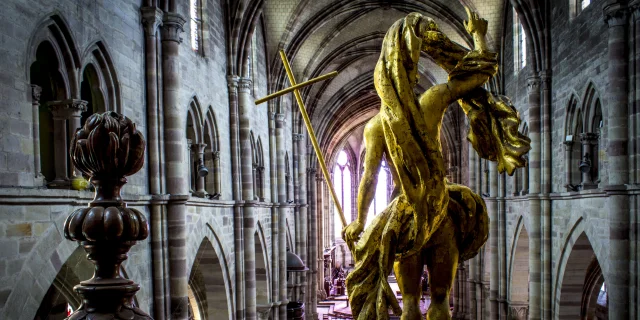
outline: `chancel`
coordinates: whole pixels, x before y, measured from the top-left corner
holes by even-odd
[[[640,0],[351,0],[191,0],[47,1],[3,0],[0,19],[0,320],[97,319],[404,319],[640,319],[640,138],[640,54]]]

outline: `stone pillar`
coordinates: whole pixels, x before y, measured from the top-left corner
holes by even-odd
[[[42,186],[44,183],[44,178],[41,171],[40,135],[39,124],[39,116],[40,98],[42,90],[40,86],[31,84],[31,91],[32,115],[33,128],[32,132],[33,138],[34,166],[34,170],[35,186]]]
[[[551,201],[549,195],[551,193],[552,175],[552,152],[551,141],[552,137],[551,126],[552,117],[551,102],[551,70],[545,70],[540,73],[542,94],[541,108],[542,112],[541,131],[542,147],[541,170],[541,196],[542,219],[541,234],[542,250],[541,263],[542,274],[541,278],[542,284],[541,292],[542,306],[542,313],[541,315],[543,319],[551,319],[552,304],[551,295],[551,283],[552,257],[551,253],[552,249],[551,244],[552,235],[551,214]]]
[[[531,76],[528,80],[529,120],[529,136],[531,140],[531,149],[529,152],[529,194],[530,216],[531,231],[529,234],[529,272],[530,276],[529,287],[529,300],[530,320],[536,320],[541,319],[541,306],[542,308],[541,293],[541,218],[542,213],[540,197],[541,187],[541,152],[542,148],[541,143],[541,129],[540,78]]]
[[[501,320],[506,320],[508,312],[507,295],[507,287],[508,281],[507,276],[507,265],[506,220],[506,197],[507,193],[506,178],[506,172],[499,175],[498,204],[498,228],[499,232],[498,237],[499,273],[499,315]]]
[[[207,193],[205,189],[205,177],[200,175],[198,170],[200,165],[204,165],[204,152],[207,145],[203,143],[196,143],[192,145],[192,150],[196,160],[195,161],[194,169],[195,171],[195,194],[199,197],[204,197]]]
[[[316,199],[316,214],[314,218],[316,221],[316,232],[317,268],[316,280],[318,301],[326,299],[326,293],[324,289],[324,249],[327,245],[324,241],[324,217],[328,211],[324,210],[323,195],[324,197],[323,188],[323,182],[324,180],[321,173],[317,173],[315,177],[315,184],[316,184],[314,192],[317,194]]]
[[[492,161],[493,162],[489,162],[489,179],[490,185],[489,196],[486,200],[488,213],[490,218],[489,240],[490,256],[490,291],[489,295],[490,305],[490,319],[499,319],[499,303],[498,305],[499,293],[499,237],[498,210],[497,195],[498,197],[498,182],[497,163]]]
[[[582,189],[584,190],[597,188],[597,184],[592,180],[593,166],[597,166],[597,163],[594,163],[593,149],[593,145],[598,143],[598,135],[594,133],[581,133],[580,136],[580,140],[582,147],[582,153],[583,157],[580,161],[588,162],[589,166],[589,171],[582,171]]]
[[[182,40],[180,36],[183,31],[183,26],[186,21],[182,16],[174,12],[166,12],[163,17],[162,36],[162,51],[164,122],[164,137],[166,184],[166,189],[169,196],[167,211],[170,290],[170,301],[171,319],[188,319],[188,273],[186,259],[186,202],[189,197],[188,192],[188,178],[185,178],[185,171],[184,162],[188,157],[185,153],[184,143],[186,139],[183,121],[184,115],[184,108],[179,105],[180,78],[179,55],[179,48]]]
[[[240,161],[238,105],[238,96],[239,78],[236,76],[228,76],[227,80],[229,100],[230,124],[231,138],[230,136],[231,148],[232,178],[232,184],[233,198],[237,203],[234,207],[234,246],[235,252],[234,256],[236,280],[235,285],[236,319],[240,320],[244,319],[245,308],[244,305],[245,288],[244,273],[244,260],[243,262],[244,250],[243,221],[243,213],[241,205],[242,199]]]
[[[80,117],[82,112],[86,111],[86,107],[87,101],[72,99],[67,100],[52,101],[47,104],[53,114],[55,150],[54,156],[55,170],[55,179],[47,185],[53,188],[67,188],[70,184],[69,178],[79,176],[69,161],[68,148],[76,129],[80,127]],[[71,168],[70,173],[67,172],[68,165]],[[67,131],[67,122],[70,128]]]
[[[607,91],[608,95],[608,120],[607,125],[609,144],[606,152],[609,163],[609,185],[604,188],[608,195],[609,223],[610,228],[609,243],[609,280],[608,287],[609,319],[629,319],[630,311],[630,295],[629,291],[630,273],[629,265],[630,259],[630,214],[629,197],[625,187],[629,182],[628,143],[628,87],[627,8],[622,4],[615,2],[609,2],[604,8],[604,19],[608,26],[608,55],[609,61],[608,74],[609,86]]]
[[[251,79],[242,76],[239,81],[238,94],[239,127],[240,139],[240,155],[242,187],[242,199],[244,202],[242,225],[243,225],[244,258],[245,314],[245,319],[253,320],[256,319],[256,283],[255,260],[255,208],[254,179],[252,155],[250,136],[250,115],[255,112],[251,94],[252,83]]]
[[[287,319],[287,312],[286,308],[288,303],[287,292],[286,261],[286,224],[287,200],[287,193],[285,173],[285,139],[284,135],[285,115],[278,112],[275,116],[275,127],[277,158],[277,176],[278,198],[279,239],[278,248],[280,256],[279,265],[280,290],[279,291],[281,304],[279,307],[279,318],[283,320]]]
[[[168,306],[166,302],[167,296],[165,290],[166,286],[165,267],[164,263],[166,248],[163,238],[163,230],[165,226],[163,222],[162,201],[161,169],[160,146],[160,118],[158,96],[158,73],[157,66],[158,52],[157,33],[163,17],[163,11],[155,7],[142,7],[141,12],[143,28],[145,35],[145,76],[146,84],[145,88],[146,98],[148,160],[147,164],[149,179],[149,192],[152,196],[150,207],[150,227],[152,255],[153,297],[153,317],[157,320],[164,320],[169,314]]]
[[[316,168],[307,168],[307,179],[309,187],[308,193],[309,195],[308,226],[308,237],[309,241],[308,245],[309,251],[309,263],[310,267],[309,274],[309,285],[308,296],[309,305],[304,309],[306,310],[305,314],[309,314],[309,319],[317,319],[318,317],[317,309],[318,293],[318,281],[317,277],[318,271],[318,252],[317,229],[317,225],[318,209],[317,205],[318,201],[318,195],[316,187]]]
[[[213,199],[218,199],[220,198],[222,189],[221,184],[221,176],[220,155],[220,151],[216,150],[212,152],[213,162],[213,169],[214,189]]]
[[[298,253],[303,262],[308,266],[310,265],[307,250],[307,236],[308,232],[307,223],[307,214],[308,210],[307,197],[307,184],[306,157],[307,149],[306,140],[303,134],[294,134],[294,143],[298,144],[297,150],[298,150],[297,172],[299,190],[298,195],[298,207],[299,205],[297,220],[299,220],[299,228],[296,233],[301,235],[298,237],[299,245],[299,249]],[[302,300],[306,302],[305,310],[308,310],[309,304],[309,299],[312,294],[307,292],[306,288],[307,287],[308,271],[300,273],[300,293]]]
[[[279,268],[280,262],[280,249],[279,251],[280,231],[279,227],[280,223],[278,204],[279,202],[278,194],[279,190],[278,179],[278,155],[276,133],[275,113],[271,111],[268,113],[269,119],[269,152],[270,178],[271,188],[270,186],[271,212],[271,285],[272,307],[270,310],[271,320],[280,320],[279,316],[280,296],[279,292],[280,286]],[[274,107],[270,105],[270,110]]]
[[[468,283],[469,287],[469,306],[468,311],[469,319],[475,320],[477,317],[477,309],[476,286],[476,273],[477,255],[469,260],[469,274],[467,278]],[[470,143],[469,146],[469,185],[472,190],[476,193],[480,193],[477,176],[478,166],[477,154]]]
[[[571,183],[572,160],[571,157],[572,152],[573,140],[569,141],[564,140],[563,145],[564,143],[565,175],[565,186],[568,192],[569,191],[575,191],[574,188]]]

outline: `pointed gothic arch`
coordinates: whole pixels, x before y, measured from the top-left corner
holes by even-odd
[[[255,251],[255,259],[256,289],[256,305],[267,305],[272,299],[270,286],[271,282],[270,280],[271,276],[269,266],[270,266],[268,252],[268,244],[265,238],[263,228],[261,223],[257,222],[254,235]]]
[[[209,106],[204,123],[204,142],[205,144],[204,163],[206,167],[211,169],[211,172],[205,178],[205,185],[206,191],[210,194],[210,198],[219,200],[222,194],[221,177],[222,171],[220,161],[220,138],[215,115],[212,106]]]
[[[519,216],[518,223],[514,235],[512,248],[510,258],[509,275],[510,277],[508,289],[509,313],[513,319],[528,319],[529,295],[529,236],[522,216]]]

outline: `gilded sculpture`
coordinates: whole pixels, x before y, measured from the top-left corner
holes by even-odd
[[[389,319],[389,308],[397,315],[402,314],[402,319],[420,319],[419,299],[421,295],[420,280],[424,263],[430,272],[431,302],[426,319],[450,319],[449,296],[458,263],[476,255],[487,240],[489,220],[484,200],[468,188],[447,182],[440,137],[443,115],[449,106],[457,101],[469,119],[468,140],[481,157],[496,162],[498,171],[513,174],[514,170],[525,165],[524,155],[530,148],[530,140],[518,132],[520,121],[518,113],[507,98],[490,93],[482,87],[497,73],[497,54],[489,51],[485,41],[488,22],[467,8],[468,20],[464,26],[474,40],[474,49],[470,51],[448,39],[433,20],[418,13],[411,13],[391,26],[383,41],[382,51],[374,72],[374,84],[381,101],[380,112],[367,123],[364,133],[366,151],[363,176],[359,188],[357,204],[358,218],[343,230],[345,241],[351,245],[356,267],[347,278],[349,301],[355,319]],[[362,234],[367,213],[375,192],[377,174],[384,157],[390,165],[395,188],[389,206],[376,217]],[[414,92],[418,77],[418,62],[421,52],[425,53],[448,73],[448,82],[433,86],[418,97]],[[403,311],[386,280],[393,266],[403,298]]]

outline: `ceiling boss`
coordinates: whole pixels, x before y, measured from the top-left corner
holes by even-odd
[[[343,236],[348,244],[357,243],[351,249],[356,261],[355,268],[349,275],[346,283],[351,308],[355,319],[389,319],[389,308],[397,315],[402,314],[402,319],[420,319],[420,279],[425,262],[430,273],[431,303],[427,312],[427,319],[450,319],[449,296],[458,263],[476,255],[488,238],[489,220],[484,200],[465,186],[447,183],[440,137],[443,115],[449,105],[457,101],[469,119],[468,139],[481,157],[496,162],[498,171],[513,174],[514,170],[525,165],[524,155],[530,150],[530,140],[518,132],[520,120],[517,112],[506,97],[495,96],[482,87],[498,70],[497,54],[489,51],[485,41],[488,22],[467,8],[466,30],[474,39],[474,50],[470,51],[449,40],[433,20],[418,13],[412,13],[394,23],[387,32],[383,42],[382,51],[374,72],[374,84],[381,101],[380,112],[367,123],[364,133],[366,152],[363,175],[359,187],[357,206],[358,218],[344,229]],[[390,204],[364,231],[364,225],[375,191],[377,175],[384,155],[389,163],[395,187]],[[418,62],[421,52],[426,53],[449,74],[447,83],[435,85],[419,96],[414,93],[418,74]],[[403,311],[386,280],[393,266],[403,298]]]

